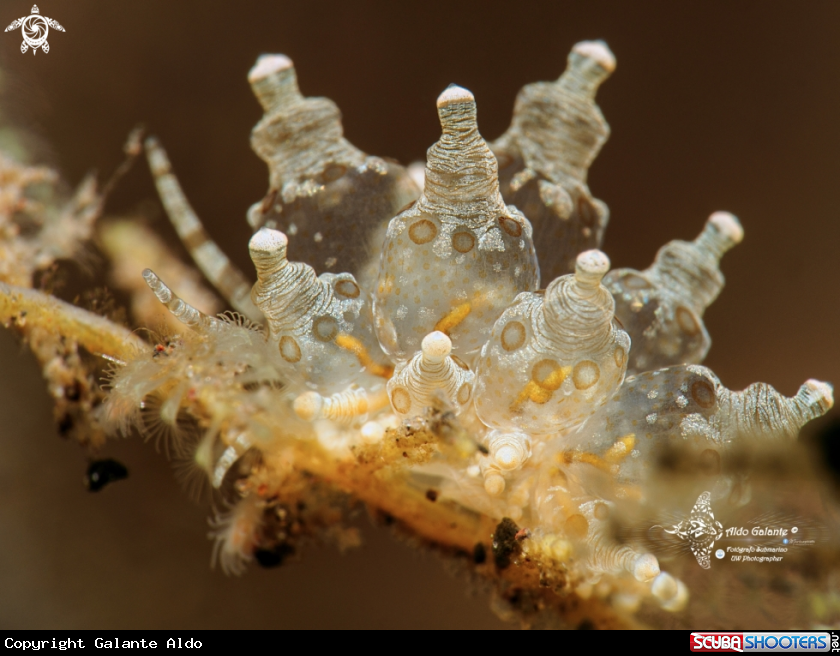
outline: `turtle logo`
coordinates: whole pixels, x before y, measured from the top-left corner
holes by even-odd
[[[21,27],[23,39],[21,46],[21,52],[25,54],[30,47],[35,55],[37,50],[40,47],[45,53],[49,53],[49,45],[47,41],[47,37],[50,27],[62,32],[66,30],[55,20],[41,15],[38,6],[34,4],[30,15],[15,20],[5,29],[5,33]]]

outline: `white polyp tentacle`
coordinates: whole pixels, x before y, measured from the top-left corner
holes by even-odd
[[[249,437],[245,432],[241,432],[233,436],[228,445],[214,465],[211,480],[212,486],[216,489],[220,488],[227,473],[233,465],[252,445]]]
[[[587,540],[590,551],[586,563],[589,569],[595,574],[599,573],[620,574],[624,572],[631,574],[638,581],[645,582],[654,578],[660,573],[658,561],[652,554],[640,554],[630,546],[621,546],[613,542],[606,536],[598,533]]]
[[[711,240],[717,244],[717,248],[722,248],[724,252],[733,246],[738,244],[743,240],[744,234],[744,230],[736,216],[730,212],[722,211],[717,211],[710,215],[708,219],[708,223],[715,228],[719,235],[718,237],[712,237]]]
[[[457,410],[468,403],[471,399],[474,375],[465,364],[457,362],[451,355],[452,341],[442,332],[436,331],[426,335],[421,344],[421,351],[405,364],[398,366],[392,378],[388,381],[387,388],[392,407],[399,414],[405,416],[422,414],[424,409],[435,405],[438,398],[442,398],[445,404]]]
[[[482,440],[482,444],[486,447],[488,454],[482,459],[481,470],[484,476],[485,490],[492,496],[498,496],[505,490],[505,476],[522,468],[531,455],[531,437],[525,433],[519,432],[507,432],[492,430],[487,433]]]
[[[300,395],[293,401],[293,409],[300,418],[306,421],[316,421],[322,419],[328,419],[343,424],[357,423],[364,422],[368,415],[379,410],[387,404],[387,397],[383,389],[371,392],[354,385],[345,390],[326,397],[312,391]],[[368,437],[373,438],[377,434],[376,427],[371,426],[368,431]]]
[[[296,414],[304,420],[313,421],[320,419],[328,419],[336,421],[345,422],[366,416],[369,409],[369,402],[367,393],[363,388],[352,387],[344,391],[325,397],[315,392],[308,392],[296,398],[293,405]]]
[[[239,575],[243,573],[247,564],[252,560],[258,537],[258,532],[262,522],[263,508],[261,501],[255,494],[239,500],[225,512],[217,512],[208,520],[211,530],[207,536],[215,541],[211,559],[211,566],[219,562],[225,574]]]
[[[501,470],[508,472],[520,469],[531,455],[531,439],[526,433],[505,433],[498,431],[491,431],[486,438],[486,444],[490,455]]]
[[[349,419],[366,416],[370,410],[370,406],[367,391],[361,388],[351,388],[346,391],[325,398],[322,413],[325,418],[336,420]]]
[[[267,54],[259,57],[256,64],[249,71],[248,80],[261,105],[268,111],[300,98],[300,93],[298,89],[292,60],[284,54]]]
[[[582,181],[586,180],[588,170],[609,135],[609,127],[594,101],[595,94],[601,83],[615,70],[616,58],[604,41],[587,41],[576,44],[569,55],[567,69],[557,81],[529,84],[520,91],[511,128],[493,145],[502,150],[511,150],[514,143],[523,154],[527,166],[554,182],[564,182],[567,177]]]
[[[426,336],[421,344],[421,348],[422,356],[421,360],[425,369],[430,370],[436,365],[441,365],[451,353],[452,347],[451,341],[448,336],[440,332],[436,331]]]
[[[592,60],[604,69],[608,74],[614,72],[616,65],[616,58],[605,42],[600,40],[579,42],[573,46],[572,52],[588,58]]]
[[[169,218],[179,236],[201,271],[233,308],[255,322],[262,323],[262,316],[250,299],[250,283],[206,232],[199,218],[189,203],[174,174],[166,152],[155,137],[150,137],[144,142],[150,168],[160,197]]]
[[[652,580],[660,573],[660,569],[658,561],[654,555],[648,553],[639,555],[633,559],[631,572],[638,581],[644,582]]]
[[[142,275],[148,286],[158,299],[170,312],[173,316],[185,325],[201,334],[217,329],[223,323],[216,319],[206,315],[181,299],[150,269],[145,269]]]
[[[298,396],[293,403],[293,408],[296,414],[302,419],[309,421],[313,421],[322,418],[322,414],[324,403],[324,397],[314,391],[310,391]]]
[[[817,380],[808,380],[794,397],[787,398],[767,384],[757,383],[740,392],[727,389],[710,369],[699,365],[680,365],[628,377],[614,395],[578,430],[550,439],[543,453],[563,459],[576,479],[584,482],[597,481],[607,473],[613,480],[612,494],[620,499],[629,493],[647,500],[650,465],[667,446],[678,442],[686,460],[710,472],[709,490],[713,490],[714,500],[727,497],[730,503],[747,503],[749,492],[742,478],[747,474],[739,467],[726,473],[726,462],[733,448],[763,448],[761,441],[794,438],[805,423],[825,413],[832,406],[832,386]],[[742,491],[730,495],[736,485]]]
[[[522,467],[531,455],[531,437],[525,433],[519,432],[505,432],[497,430],[491,430],[482,441],[487,448],[490,456],[499,469],[506,472],[516,471]]]

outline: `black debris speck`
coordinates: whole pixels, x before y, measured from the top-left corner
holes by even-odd
[[[474,546],[473,553],[473,560],[475,564],[479,565],[485,563],[487,555],[486,550],[484,544],[479,542]]]
[[[105,459],[101,460],[92,461],[88,467],[84,480],[85,485],[90,492],[97,492],[107,485],[114,482],[124,479],[128,477],[128,469],[121,463],[113,459]]]
[[[511,563],[511,559],[513,555],[519,553],[521,547],[516,538],[519,528],[512,519],[505,517],[497,526],[493,536],[492,548],[496,567],[500,570],[507,568]]]
[[[258,564],[264,568],[273,568],[282,565],[286,558],[294,553],[294,547],[285,543],[281,543],[270,549],[260,549],[255,552],[255,558]]]

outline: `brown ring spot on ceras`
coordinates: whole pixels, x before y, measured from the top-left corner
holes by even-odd
[[[422,219],[412,224],[409,229],[409,237],[415,244],[422,245],[431,241],[437,236],[437,228],[433,222],[427,219]]]
[[[613,354],[615,363],[620,370],[624,365],[626,361],[626,352],[624,348],[620,346],[617,346]]]
[[[470,399],[472,391],[472,386],[468,383],[464,383],[460,388],[457,393],[457,400],[460,405],[465,405]]]
[[[300,348],[295,339],[289,336],[282,336],[279,342],[279,350],[282,358],[288,362],[293,363],[299,362],[302,356]]]
[[[395,411],[401,414],[406,414],[410,411],[411,405],[411,397],[407,390],[401,387],[396,387],[391,394],[391,402]]]
[[[510,321],[504,327],[501,334],[501,344],[505,351],[511,352],[517,350],[525,343],[526,337],[526,330],[523,324],[518,321]]]
[[[522,232],[522,227],[520,223],[514,219],[504,216],[500,216],[498,220],[503,230],[512,237],[516,238],[521,236]]]
[[[704,380],[698,380],[691,385],[691,396],[698,405],[705,409],[712,407],[716,400],[716,395],[712,386]]]
[[[475,244],[475,238],[471,233],[464,231],[453,234],[452,239],[452,247],[458,252],[463,254],[471,251]]]
[[[335,339],[335,338],[338,333],[338,325],[336,319],[329,315],[316,318],[313,322],[312,327],[312,333],[315,338],[322,342],[330,342]]]
[[[358,285],[351,280],[340,280],[335,285],[335,292],[341,296],[348,298],[358,298],[360,295],[360,289]]]
[[[676,316],[677,322],[682,331],[688,335],[693,336],[700,332],[700,327],[692,312],[684,307],[681,306],[676,309]]]

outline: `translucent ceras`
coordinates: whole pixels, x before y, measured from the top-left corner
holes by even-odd
[[[372,330],[369,305],[354,277],[348,273],[315,275],[314,269],[306,264],[287,261],[287,238],[282,232],[262,227],[250,240],[249,249],[259,278],[252,291],[252,300],[265,316],[268,324],[270,341],[276,344],[282,359],[295,366],[308,383],[318,391],[327,394],[341,390],[349,383],[356,381],[366,369],[372,374],[382,374],[381,365],[374,360],[378,350]]]
[[[370,393],[367,389],[354,385],[346,389],[328,396],[323,396],[313,391],[307,392],[294,399],[293,408],[298,417],[307,421],[313,421],[321,419],[328,419],[343,425],[349,425],[353,424],[360,426],[365,422],[368,413],[377,411],[388,404],[388,397],[381,388],[375,393]]]
[[[147,268],[142,273],[143,279],[161,304],[167,308],[174,318],[183,324],[199,333],[205,334],[218,329],[222,322],[201,312],[191,305],[185,302],[170,289],[152,270]]]
[[[455,356],[451,356],[452,342],[443,332],[435,331],[426,336],[421,343],[421,351],[408,361],[397,366],[393,377],[388,381],[387,388],[392,408],[399,414],[405,416],[422,415],[426,408],[435,407],[441,400],[444,406],[458,410],[471,400],[474,381],[474,375],[465,363]]]
[[[632,574],[636,580],[643,582],[653,581],[660,573],[660,567],[657,559],[653,554],[639,552],[631,546],[616,544],[609,520],[612,513],[612,504],[599,500],[586,502],[580,505],[580,513],[573,515],[566,520],[565,527],[568,534],[574,539],[582,540],[588,548],[585,553],[584,566],[593,575],[626,571]]]
[[[579,424],[592,414],[621,383],[624,377],[630,340],[614,321],[614,300],[601,281],[609,266],[609,259],[601,251],[591,250],[578,255],[575,273],[557,278],[544,292],[520,294],[495,324],[490,339],[482,350],[477,367],[475,403],[479,418],[488,426],[506,431],[521,431],[534,435],[546,435],[565,431]]]
[[[753,438],[763,440],[795,437],[805,423],[827,412],[834,405],[831,385],[812,379],[804,383],[795,397],[787,398],[765,383],[754,383],[741,392],[727,389],[710,369],[699,365],[681,365],[628,377],[608,402],[577,431],[559,438],[551,447],[551,451],[561,451],[569,476],[582,476],[588,489],[604,497],[635,495],[629,487],[641,485],[648,477],[650,468],[666,448],[684,448],[696,471],[715,476],[721,473],[728,451],[741,440]],[[714,488],[716,498],[732,490],[724,479]]]
[[[518,95],[510,129],[491,145],[498,158],[500,183],[505,201],[519,207],[531,221],[544,284],[559,276],[574,271],[576,256],[583,251],[600,247],[608,219],[608,207],[601,201],[593,198],[587,185],[587,171],[609,135],[609,127],[594,100],[598,86],[615,70],[615,57],[603,41],[577,43],[568,57],[568,68],[558,80],[525,85]]]
[[[266,113],[253,130],[251,140],[254,151],[270,166],[270,186],[266,197],[249,209],[248,220],[254,229],[264,226],[281,229],[289,238],[294,252],[320,272],[327,271],[350,271],[367,288],[375,275],[377,261],[388,220],[419,195],[419,191],[403,167],[393,162],[366,155],[343,137],[340,111],[333,101],[326,98],[305,98],[300,94],[293,62],[285,55],[263,55],[249,72],[249,82]]]
[[[616,316],[630,335],[633,345],[628,364],[628,373],[634,373],[679,364],[700,363],[707,354],[711,341],[702,319],[705,310],[716,298],[724,286],[724,278],[719,269],[719,262],[724,253],[743,239],[743,230],[737,218],[728,212],[716,212],[710,216],[702,233],[692,242],[677,240],[671,241],[660,249],[653,264],[643,272],[630,269],[618,269],[610,272],[603,281],[614,297],[616,302]]]
[[[261,315],[250,299],[251,283],[230,260],[223,250],[212,240],[183,191],[173,170],[166,151],[156,138],[148,137],[144,143],[151,171],[161,200],[169,218],[186,248],[199,268],[222,296],[236,310],[255,322],[261,322]]]
[[[415,204],[390,221],[380,263],[379,276],[374,295],[376,331],[383,349],[397,362],[413,357],[425,336],[436,330],[447,334],[452,340],[453,352],[463,357],[477,352],[488,337],[494,321],[519,292],[536,289],[539,276],[530,223],[514,206],[505,206],[498,187],[497,162],[477,128],[475,99],[467,89],[451,86],[439,96],[437,104],[442,130],[441,139],[428,150],[424,192]]]

